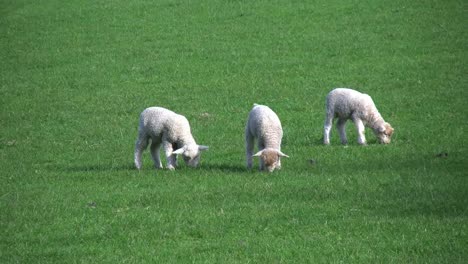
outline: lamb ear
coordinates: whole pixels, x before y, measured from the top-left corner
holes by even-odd
[[[202,145],[198,145],[198,149],[201,151],[204,151],[209,149],[209,147],[207,146]]]
[[[385,129],[385,132],[386,134],[391,136],[393,134],[394,130],[389,123],[386,122],[384,125]]]
[[[179,154],[183,154],[185,149],[184,148],[183,146],[182,148],[180,148],[172,152],[172,154],[179,155]]]
[[[262,155],[263,151],[264,150],[258,152],[255,154],[251,156],[253,157],[257,157]]]
[[[280,151],[278,151],[278,155],[281,157],[285,157],[289,158],[289,156],[285,154]]]

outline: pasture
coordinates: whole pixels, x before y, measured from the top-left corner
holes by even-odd
[[[286,1],[199,0],[115,1],[1,0],[0,9],[0,263],[466,263],[468,256],[468,110],[466,2],[457,0],[373,1],[342,0]],[[197,143],[210,146],[195,170],[180,163],[176,171],[154,170],[147,150],[144,155],[144,165],[140,172],[133,168],[133,153],[140,111],[156,104],[187,116]],[[396,129],[391,145],[379,145],[370,129],[365,130],[369,146],[358,146],[352,122],[347,125],[349,146],[341,146],[334,126],[330,146],[322,145],[325,96],[334,87],[351,87],[371,95],[383,117]],[[283,124],[284,134],[282,149],[291,158],[282,160],[282,169],[271,174],[246,170],[244,152],[244,125],[253,103],[267,104],[277,113]]]

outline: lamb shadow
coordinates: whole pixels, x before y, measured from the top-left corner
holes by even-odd
[[[63,167],[65,166],[57,166],[48,168],[52,170],[57,170],[69,173],[84,172],[98,172],[121,171],[136,171],[135,165],[132,162],[127,164],[122,164],[118,165],[110,164],[92,164],[73,166]],[[193,169],[197,170],[214,171],[219,171],[233,173],[244,173],[250,171],[245,167],[240,165],[224,164],[202,164],[196,168],[190,168],[185,165],[179,165],[178,170]]]
[[[200,167],[199,168],[199,169],[208,170],[218,170],[223,172],[238,173],[243,173],[251,171],[249,170],[245,167],[246,166],[227,164],[205,164]]]
[[[96,172],[117,171],[125,171],[136,170],[134,164],[127,164],[116,165],[108,164],[94,164],[78,166],[74,166],[58,168],[60,170],[67,172]]]
[[[348,136],[348,144],[342,144],[338,136],[334,136],[332,135],[330,139],[330,144],[329,146],[360,146],[357,142],[357,138],[356,138],[352,136]],[[376,138],[372,136],[366,136],[366,141],[367,145],[380,145],[380,144]],[[318,146],[322,145],[323,146],[328,146],[326,145],[324,144],[324,140],[323,135],[322,137],[316,138],[312,141],[311,145],[314,146]]]

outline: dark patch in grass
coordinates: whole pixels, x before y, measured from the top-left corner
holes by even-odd
[[[448,157],[448,153],[446,152],[443,152],[436,154],[436,157],[441,158],[447,158]]]
[[[315,159],[308,159],[307,161],[310,166],[315,166],[317,163]]]

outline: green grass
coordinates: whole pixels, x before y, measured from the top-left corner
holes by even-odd
[[[468,112],[466,4],[462,1],[354,1],[184,1],[47,1],[0,1],[0,263],[393,263],[464,263],[468,257],[468,172],[467,118]],[[182,166],[176,171],[154,171],[147,151],[144,157],[144,169],[139,172],[133,168],[133,152],[139,114],[144,108],[155,105],[167,107],[188,117],[198,143],[211,146],[196,170]],[[378,145],[371,132],[367,131],[368,147],[357,146],[353,125],[348,125],[349,147],[341,147],[334,127],[331,146],[321,145],[325,96],[333,87],[350,87],[371,94],[384,118],[396,128],[393,142],[386,146]],[[283,160],[283,170],[270,174],[245,169],[243,131],[248,112],[253,103],[267,104],[279,114],[285,133],[282,150],[292,158]]]

